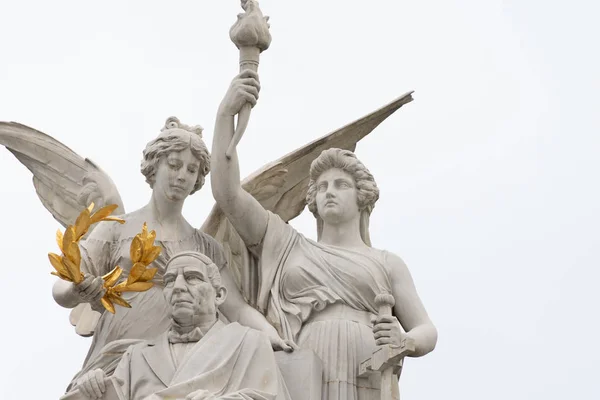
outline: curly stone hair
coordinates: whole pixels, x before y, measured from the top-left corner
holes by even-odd
[[[204,184],[206,175],[210,172],[210,154],[205,144],[202,139],[202,134],[203,128],[199,126],[190,126],[183,124],[175,117],[170,117],[167,120],[158,137],[147,144],[143,152],[143,159],[141,163],[141,171],[150,187],[152,188],[155,182],[155,176],[158,165],[161,158],[173,152],[179,152],[189,148],[194,156],[200,161],[200,166],[197,179],[191,194],[199,190]]]
[[[323,172],[333,168],[337,168],[347,173],[353,177],[357,191],[357,204],[361,212],[360,225],[361,235],[365,244],[370,245],[370,241],[368,229],[369,217],[379,197],[379,190],[372,174],[356,156],[352,151],[336,148],[332,148],[323,151],[311,164],[309,175],[310,180],[306,197],[306,201],[309,209],[317,219],[318,233],[319,239],[321,235],[323,222],[319,215],[316,202],[317,186],[316,184],[319,177]]]

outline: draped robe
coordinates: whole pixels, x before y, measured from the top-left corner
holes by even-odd
[[[256,305],[285,339],[294,340],[300,347],[312,349],[323,363],[323,377],[322,400],[378,400],[380,383],[376,375],[369,378],[358,378],[358,367],[361,361],[370,356],[376,347],[372,331],[371,317],[378,313],[374,297],[382,292],[391,293],[392,289],[389,266],[386,262],[387,252],[370,248],[357,251],[319,243],[306,238],[274,214],[269,212],[267,230],[259,246],[253,250],[259,257],[258,282]]]

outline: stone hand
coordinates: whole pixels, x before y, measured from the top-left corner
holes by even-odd
[[[199,390],[193,392],[186,396],[185,400],[216,400],[217,398],[210,392],[203,389],[199,389]]]
[[[408,336],[402,330],[399,322],[396,317],[387,315],[379,316],[373,320],[374,324],[373,328],[373,332],[376,344],[379,346],[388,344],[394,346],[400,346],[403,339]]]
[[[273,351],[280,351],[282,350],[286,352],[293,352],[293,351],[298,349],[298,347],[293,341],[289,340],[285,340],[278,336],[274,336],[270,335],[269,338]]]
[[[234,78],[219,108],[219,113],[224,115],[233,116],[238,114],[240,110],[246,103],[250,103],[252,107],[256,104],[259,96],[260,88],[259,78],[257,73],[251,70],[244,70]]]
[[[103,281],[102,277],[95,277],[91,275],[86,275],[81,283],[74,286],[75,291],[78,296],[82,302],[92,303],[96,303],[104,296],[105,292],[103,285],[104,281]]]
[[[81,393],[90,399],[100,399],[103,395],[106,390],[106,375],[102,369],[96,369],[91,371],[90,371],[77,380],[77,387]]]

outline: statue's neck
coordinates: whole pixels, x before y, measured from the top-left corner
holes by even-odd
[[[198,330],[202,337],[213,327],[217,320],[216,317],[210,318],[205,318],[201,319],[194,316],[191,320],[179,321],[172,317],[171,326],[171,331],[178,335],[188,335],[194,331],[194,330]]]
[[[360,232],[360,223],[359,219],[354,219],[349,221],[341,222],[335,224],[331,223],[323,222],[323,228],[319,242],[325,244],[349,248],[366,247],[366,245],[362,239]]]
[[[153,192],[150,202],[148,205],[157,221],[161,223],[166,222],[172,223],[173,222],[177,222],[181,219],[183,219],[182,212],[184,200],[178,201],[171,201],[167,199],[163,196],[160,196]]]

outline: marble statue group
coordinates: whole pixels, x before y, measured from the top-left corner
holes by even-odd
[[[202,138],[202,127],[185,125],[175,117],[169,118],[157,137],[144,148],[140,170],[153,191],[146,206],[127,213],[114,182],[99,167],[49,136],[19,123],[0,123],[0,141],[33,173],[35,189],[43,204],[64,227],[74,224],[80,211],[93,203],[96,208],[115,203],[116,213],[125,223],[100,221],[77,244],[83,280],[78,284],[58,278],[51,293],[58,304],[72,309],[71,320],[78,334],[92,337],[90,349],[81,367],[66,388],[64,399],[148,400],[159,399],[223,399],[366,400],[399,399],[398,381],[404,358],[423,356],[434,349],[438,334],[421,302],[406,264],[391,251],[378,249],[370,242],[369,219],[380,195],[375,178],[353,152],[357,142],[403,105],[412,100],[410,93],[358,120],[279,159],[241,181],[236,149],[260,92],[258,55],[269,47],[268,23],[254,0],[242,1],[243,10],[230,34],[240,53],[240,73],[233,79],[218,108],[211,152]],[[131,308],[117,306],[113,314],[101,302],[106,292],[105,277],[117,264],[123,271],[120,280],[138,274],[131,245],[144,223],[150,228],[161,251],[151,264],[156,270],[151,287],[121,294]],[[197,191],[205,192],[204,183],[209,171],[215,205],[201,229],[191,226],[181,213],[185,200]],[[318,241],[310,240],[288,223],[306,208],[315,216]],[[314,363],[316,371],[306,371]]]

